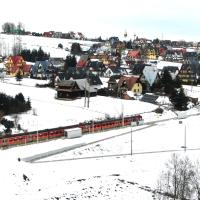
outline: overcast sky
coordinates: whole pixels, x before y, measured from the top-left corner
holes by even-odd
[[[26,30],[42,32],[52,30],[66,32],[73,30],[82,32],[87,36],[93,36],[97,37],[101,35],[103,38],[115,35],[123,37],[125,31],[127,31],[129,37],[134,39],[134,34],[140,37],[146,37],[150,39],[158,38],[163,39],[182,39],[194,41],[200,41],[200,14],[199,10],[200,4],[200,0],[192,0],[188,1],[178,0],[137,0],[69,0],[51,0],[47,1],[43,0],[36,0],[32,1],[28,0],[7,0],[1,3],[0,21],[1,25],[5,22],[12,22],[16,23],[21,22],[24,24]]]

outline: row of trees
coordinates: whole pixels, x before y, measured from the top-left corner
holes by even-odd
[[[15,114],[19,113],[24,112],[31,109],[31,103],[29,97],[27,101],[25,99],[22,93],[17,94],[14,98],[3,93],[0,93],[0,110],[1,116],[0,123],[6,127],[5,132],[6,134],[10,134],[11,132],[11,128],[15,127],[14,126],[14,125],[18,125],[18,129],[20,129],[20,125],[16,123],[17,118],[17,114],[15,118],[15,123],[12,121],[8,120],[2,117],[5,115],[14,114]]]
[[[17,94],[14,98],[10,96],[3,93],[0,93],[0,109],[1,113],[4,113],[4,115],[15,114],[23,112],[31,109],[31,103],[29,97],[26,101],[22,93]]]
[[[9,34],[20,34],[20,35],[25,33],[25,29],[23,24],[20,22],[16,25],[14,23],[10,22],[7,22],[3,24],[2,27],[3,32]]]
[[[30,49],[26,49],[22,50],[20,54],[23,58],[25,60],[30,62],[41,61],[48,60],[50,56],[50,54],[48,54],[42,50],[41,46],[38,50],[34,49],[31,51]]]
[[[182,158],[178,155],[177,154],[173,154],[171,158],[166,164],[166,169],[162,172],[158,181],[158,198],[156,199],[164,199],[162,200],[169,199],[169,197],[174,200],[178,199],[183,200],[197,199],[198,200],[200,199],[200,165],[198,161],[197,161],[193,163],[188,157],[184,157]]]
[[[64,69],[65,73],[67,70],[68,69],[71,67],[76,67],[77,61],[76,62],[76,57],[73,55],[74,56],[68,55],[65,60]]]

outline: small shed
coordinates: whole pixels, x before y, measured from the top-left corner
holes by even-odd
[[[69,139],[80,137],[82,136],[82,129],[78,127],[77,128],[65,129],[64,132],[65,137],[67,137]]]

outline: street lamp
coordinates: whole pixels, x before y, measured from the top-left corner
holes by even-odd
[[[133,154],[132,147],[132,126],[131,129],[131,156]]]
[[[186,128],[186,124],[184,124],[184,145],[180,147],[183,148],[186,153],[187,146],[186,143],[187,145],[187,139]],[[179,121],[180,124],[182,124],[182,121]]]

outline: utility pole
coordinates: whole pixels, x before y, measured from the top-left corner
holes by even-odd
[[[89,109],[90,97],[90,84],[89,86],[88,93],[88,97],[87,106]]]
[[[124,107],[122,102],[121,101],[122,109],[122,114],[121,112],[122,118],[122,128],[124,125]]]
[[[37,120],[37,144],[39,140],[39,139],[38,126],[38,118]]]
[[[131,129],[131,156],[133,154],[132,149],[132,126]]]
[[[186,126],[185,124],[184,131],[184,150],[186,153],[186,147],[187,149],[186,144],[186,138],[187,140],[186,135]]]
[[[183,148],[186,153],[187,145],[187,139],[186,128],[186,124],[184,124],[184,145],[180,147]],[[182,121],[179,121],[180,124],[182,124]]]
[[[84,101],[84,107],[86,107],[86,94],[87,96],[86,87],[86,79],[85,81],[85,85],[84,90],[85,94]]]

